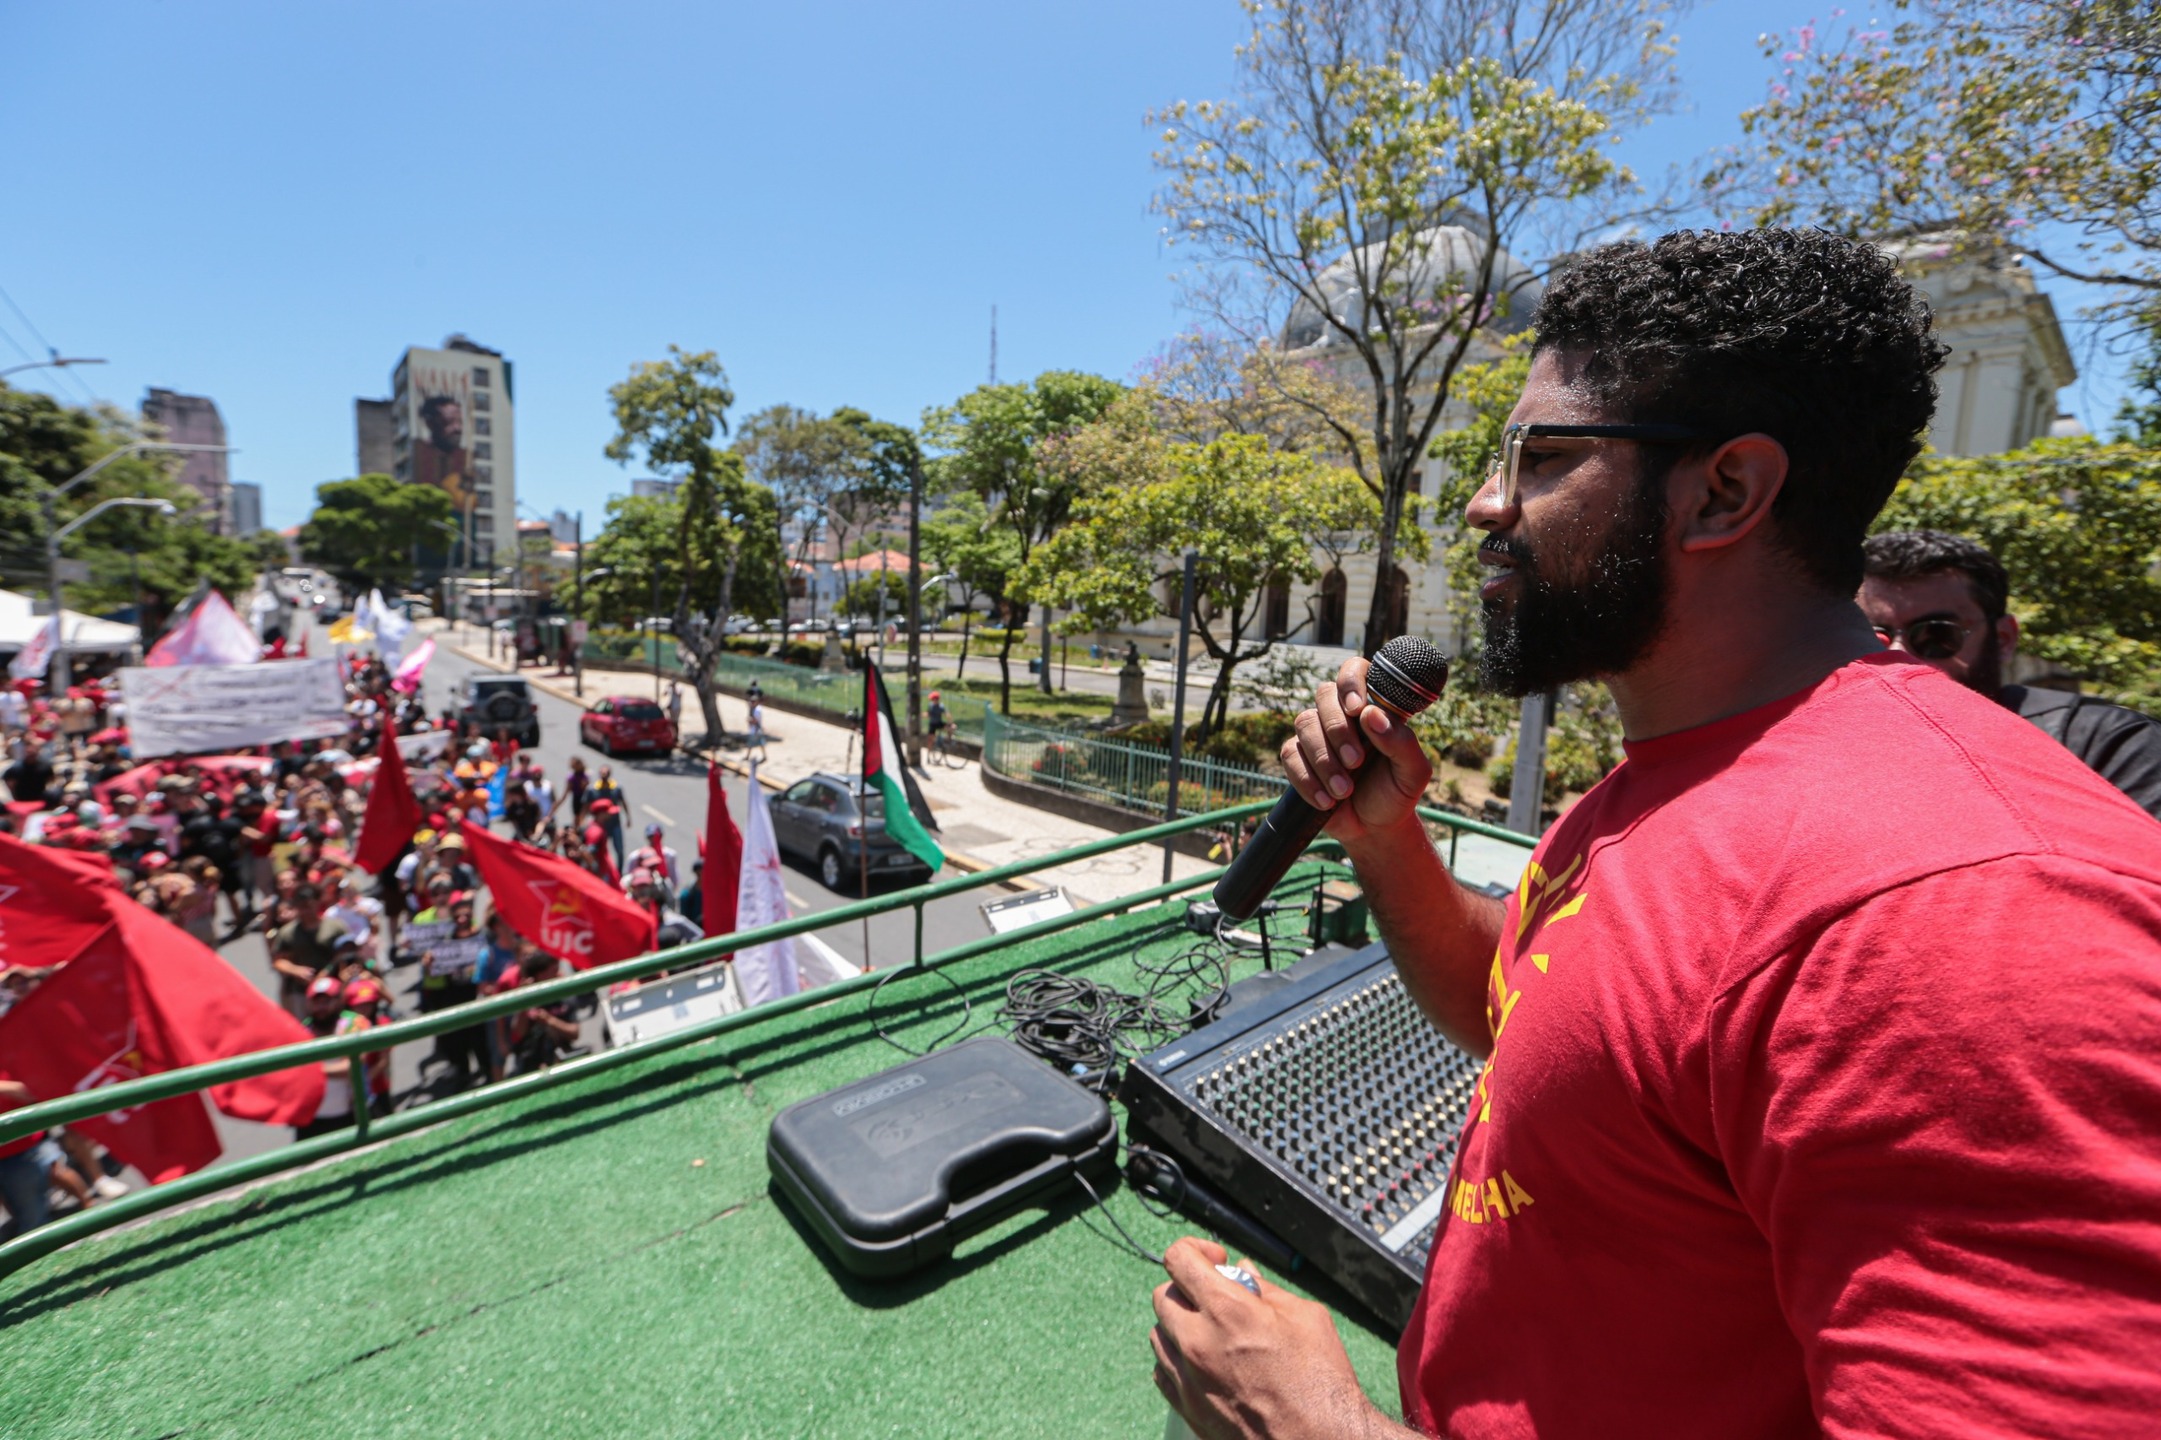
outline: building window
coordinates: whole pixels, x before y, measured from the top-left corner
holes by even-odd
[[[471,396],[474,410],[478,412],[486,412],[490,410],[492,405],[492,395],[484,390]]]
[[[1346,617],[1347,581],[1341,569],[1331,569],[1322,581],[1316,623],[1315,643],[1325,646],[1339,646],[1343,644]]]
[[[476,417],[474,424],[476,434],[485,436],[492,434],[492,420],[487,417]]]
[[[1387,596],[1387,611],[1392,634],[1398,635],[1407,634],[1411,593],[1410,581],[1406,572],[1399,566],[1391,566]]]
[[[475,533],[484,535],[492,534],[492,516],[485,514],[475,515],[473,526]]]
[[[1288,575],[1279,573],[1271,579],[1266,591],[1265,602],[1264,635],[1269,640],[1281,640],[1289,634],[1290,594],[1290,580]]]
[[[492,451],[491,443],[485,441],[475,442],[473,450],[475,460],[491,459]]]
[[[475,505],[482,509],[491,509],[493,505],[492,491],[484,489],[473,491]]]
[[[484,366],[473,366],[473,385],[477,388],[487,388],[490,384],[490,373],[488,368]]]
[[[474,466],[474,477],[478,482],[485,483],[492,481],[492,463],[479,463]]]

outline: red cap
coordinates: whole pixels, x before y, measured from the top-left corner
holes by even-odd
[[[326,973],[317,975],[308,985],[306,993],[309,998],[326,995],[337,996],[343,994],[340,984],[335,976]]]

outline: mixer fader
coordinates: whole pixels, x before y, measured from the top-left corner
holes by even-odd
[[[1384,1319],[1399,1326],[1407,1319],[1446,1200],[1449,1171],[1477,1081],[1478,1061],[1444,1040],[1415,1007],[1383,946],[1377,945],[1300,972],[1290,985],[1144,1058],[1129,1069],[1123,1091],[1132,1139],[1164,1150],[1246,1209]]]

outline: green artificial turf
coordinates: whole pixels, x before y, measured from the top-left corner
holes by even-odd
[[[776,1436],[1160,1436],[1166,1411],[1149,1378],[1149,1293],[1161,1273],[1115,1246],[1086,1200],[1019,1214],[934,1270],[901,1282],[863,1283],[838,1270],[768,1188],[763,1142],[769,1121],[784,1105],[900,1063],[860,994],[528,1098],[149,1226],[83,1243],[0,1282],[0,1436]],[[1167,954],[1186,944],[1173,906],[1102,922],[953,967],[974,1007],[967,1032],[991,1028],[1006,974],[1031,963],[1131,986],[1135,952]],[[961,1019],[959,1000],[938,979],[915,977],[889,987],[880,1012],[908,1017],[897,1036],[920,1048]],[[1395,1413],[1392,1345],[1357,1312],[1339,1310],[1339,1327],[1369,1394]],[[1158,1220],[1123,1189],[1106,1201],[1140,1243],[1155,1249],[1192,1227]]]

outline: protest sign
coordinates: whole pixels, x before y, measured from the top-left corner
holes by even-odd
[[[464,937],[448,938],[435,941],[429,946],[426,973],[433,975],[459,975],[469,972],[478,962],[486,943],[486,937],[476,934]]]
[[[350,728],[335,660],[325,659],[262,664],[129,667],[118,671],[133,758],[139,761],[157,756],[222,752],[283,741],[338,737]]]

